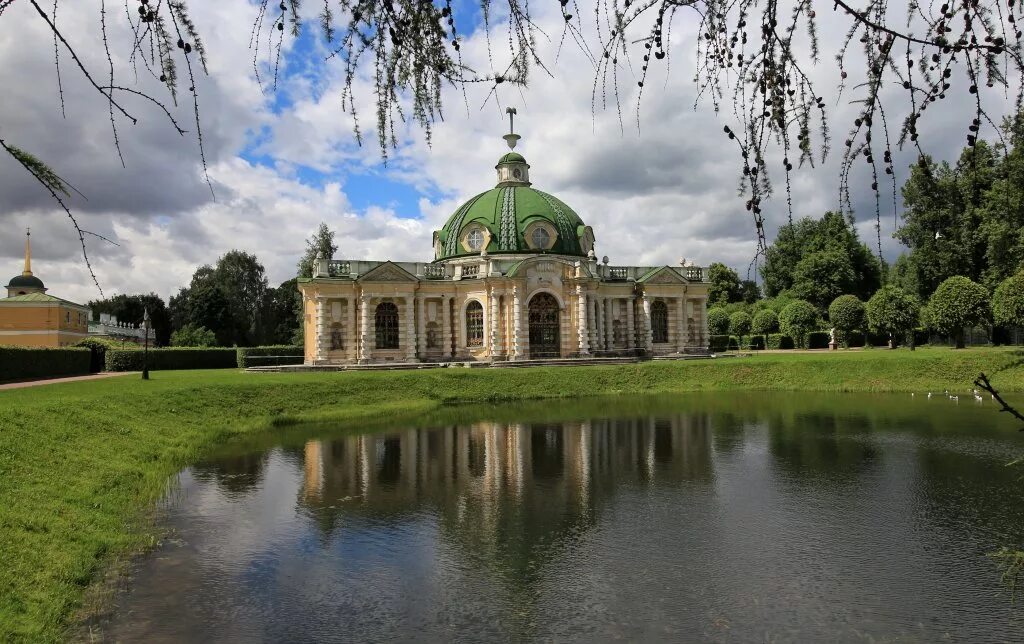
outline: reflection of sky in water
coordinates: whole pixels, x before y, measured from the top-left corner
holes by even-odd
[[[1024,542],[1024,509],[1006,500],[1021,498],[1020,474],[1002,465],[1024,449],[1023,439],[977,408],[911,407],[896,397],[773,396],[690,396],[654,402],[590,401],[584,406],[494,408],[490,420],[298,441],[268,451],[222,458],[184,471],[168,515],[175,537],[145,561],[106,632],[115,640],[311,641],[543,639],[855,640],[900,637],[912,640],[1016,640],[1024,623],[999,590],[997,571],[984,555],[1000,545]]]

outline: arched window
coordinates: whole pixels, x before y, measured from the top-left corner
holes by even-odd
[[[531,235],[531,240],[535,248],[546,249],[550,241],[550,234],[544,227],[536,227]]]
[[[393,303],[387,302],[383,302],[376,307],[375,318],[376,349],[399,349],[399,326],[398,307]]]
[[[467,346],[482,346],[484,337],[483,324],[483,307],[479,302],[474,300],[469,303],[466,309],[466,320]]]
[[[651,306],[651,321],[653,340],[654,343],[668,343],[668,310],[665,301],[655,301]]]

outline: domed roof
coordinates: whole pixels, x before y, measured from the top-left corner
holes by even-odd
[[[479,255],[485,248],[488,254],[510,254],[543,253],[585,257],[593,246],[593,232],[571,208],[555,197],[532,187],[529,175],[530,166],[522,155],[513,151],[503,155],[495,166],[498,181],[496,187],[472,198],[457,209],[435,235],[435,261],[462,256]],[[504,136],[511,148],[520,137],[514,133]],[[483,234],[469,237],[476,230]]]
[[[45,287],[43,281],[33,275],[19,275],[12,278],[6,288],[31,288],[44,289]]]
[[[579,256],[587,256],[582,239],[587,228],[581,218],[565,203],[553,196],[527,185],[503,185],[477,195],[458,208],[437,234],[437,260],[461,256],[478,255],[480,251],[469,251],[461,241],[462,233],[477,223],[489,233],[486,249],[489,254],[510,253],[546,253]],[[555,238],[548,248],[540,248],[526,239],[527,230],[536,228],[535,223],[541,224]]]

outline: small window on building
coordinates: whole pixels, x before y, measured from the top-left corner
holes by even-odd
[[[651,306],[651,321],[653,340],[654,343],[668,343],[668,310],[665,301],[655,301]]]
[[[544,227],[536,227],[531,235],[531,240],[535,248],[547,248],[550,241],[550,234]]]
[[[66,313],[66,323],[70,324],[71,320],[71,316],[69,311],[67,312]]]
[[[513,176],[517,179],[521,179],[522,174],[521,169],[517,168],[513,169]]]
[[[393,303],[385,302],[377,305],[375,316],[375,323],[376,349],[399,349],[399,326],[398,307]]]
[[[482,231],[478,229],[474,229],[467,235],[467,244],[472,251],[479,251],[483,246],[484,240],[484,236]]]
[[[476,301],[471,301],[467,307],[466,312],[467,346],[482,346],[484,337],[483,324],[483,309],[481,304]]]

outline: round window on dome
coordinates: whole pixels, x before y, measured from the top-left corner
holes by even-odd
[[[536,227],[531,235],[531,240],[534,247],[546,249],[550,242],[551,237],[549,232],[543,227]]]
[[[484,242],[484,236],[481,230],[475,229],[470,231],[466,238],[466,243],[471,250],[475,252],[482,249]]]

